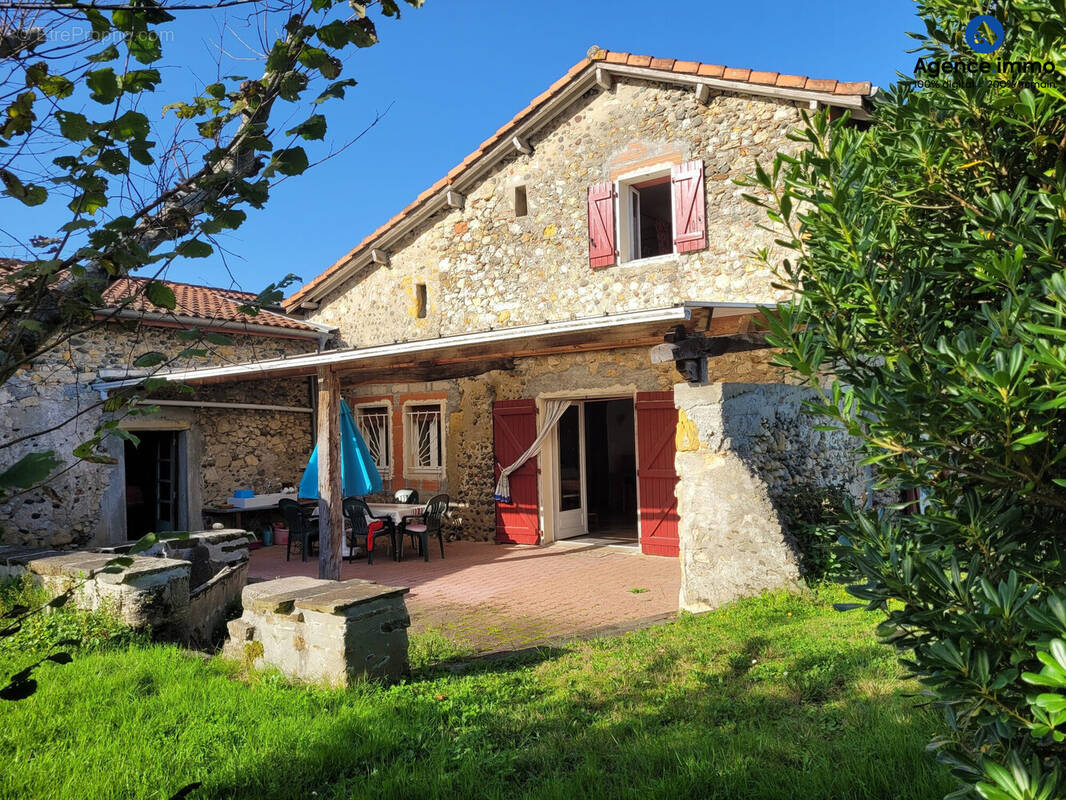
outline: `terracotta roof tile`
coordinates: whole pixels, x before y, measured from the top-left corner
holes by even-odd
[[[779,73],[775,72],[759,71],[752,71],[750,74],[748,79],[751,83],[767,85],[774,85],[778,77]]]
[[[855,95],[853,94],[865,95],[871,92],[872,87],[870,82],[837,82],[836,86],[833,90],[835,94],[844,94]]]
[[[175,293],[176,306],[173,312],[154,306],[142,293],[138,293],[150,279],[141,277],[127,277],[114,282],[103,294],[106,309],[121,306],[128,311],[151,313],[172,313],[176,320],[195,318],[228,323],[245,323],[249,325],[260,325],[304,331],[317,331],[316,327],[272,311],[262,310],[257,315],[246,315],[238,307],[255,299],[254,293],[168,281],[161,281]]]
[[[773,85],[783,88],[834,93],[839,95],[868,96],[872,90],[870,82],[842,82],[760,71],[689,61],[685,61],[590,48],[590,56],[578,62],[543,92],[536,96],[525,109],[520,111],[440,180],[423,192],[399,214],[365,238],[363,242],[288,298],[285,304],[291,310],[313,290],[347,264],[362,251],[366,251],[376,239],[412,213],[435,193],[455,181],[490,149],[506,139],[540,106],[560,93],[581,73],[593,64],[624,65],[656,69],[665,73],[695,75],[757,85]]]
[[[776,85],[783,88],[795,88],[802,89],[808,79],[806,76],[782,74],[777,77]]]
[[[831,79],[818,79],[808,78],[804,87],[807,90],[814,91],[833,92],[838,81]]]

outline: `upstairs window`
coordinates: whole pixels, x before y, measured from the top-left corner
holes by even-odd
[[[392,474],[390,422],[390,407],[386,405],[368,405],[356,407],[356,422],[358,429],[369,449],[375,465],[383,478],[390,478]]]
[[[621,206],[619,217],[622,236],[621,251],[625,256],[624,260],[628,261],[668,254],[674,252],[674,239],[673,220],[669,173],[656,177],[621,185],[619,195]]]
[[[637,176],[614,183],[608,182],[592,185],[588,190],[589,257],[591,267],[595,269],[612,265],[620,261],[634,261],[674,252],[686,253],[707,247],[703,161],[690,161],[659,172]]]
[[[443,403],[433,403],[431,404],[413,404],[405,407],[405,428],[404,433],[405,455],[405,475],[417,475],[439,477],[443,475],[444,448]]]

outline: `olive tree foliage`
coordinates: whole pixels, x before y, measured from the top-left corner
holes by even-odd
[[[98,313],[106,287],[129,274],[152,277],[124,305],[143,297],[162,310],[175,308],[175,294],[157,277],[175,260],[209,257],[218,250],[217,235],[240,227],[251,209],[262,209],[275,183],[306,171],[311,163],[305,145],[325,139],[327,101],[342,99],[355,80],[344,74],[344,55],[379,41],[372,16],[399,17],[398,0],[366,2],[328,0],[224,0],[204,5],[137,0],[129,3],[7,3],[0,12],[0,209],[18,204],[39,209],[42,228],[21,245],[20,261],[0,264],[0,384],[71,337],[103,322]],[[189,97],[170,87],[183,73],[159,68],[177,15],[209,15],[231,35],[218,44],[215,55],[203,48],[203,63],[189,65],[193,73],[214,78]],[[22,491],[47,479],[62,462],[53,452],[30,452],[12,463],[3,457],[3,448],[26,445],[25,436],[0,444],[0,494]],[[113,416],[74,452],[77,459],[108,461],[100,446],[105,435],[125,435]],[[296,278],[290,275],[265,290],[242,310],[250,314],[281,298],[281,290]],[[191,331],[187,358],[203,353],[198,345],[222,336]],[[155,353],[135,365],[157,369],[164,357]],[[130,398],[109,399],[106,411],[117,412]],[[231,66],[250,75],[223,74],[222,65]],[[234,58],[225,48],[242,48]],[[416,8],[422,0],[404,0]]]
[[[848,588],[868,608],[886,612],[878,634],[893,647],[948,723],[945,735],[930,745],[961,781],[957,797],[1057,798],[1066,796],[1061,760],[1066,752],[1066,272],[1066,13],[1063,0],[1001,0],[993,4],[944,0],[920,0],[917,8],[926,27],[915,55],[936,66],[944,83],[919,88],[904,78],[882,95],[867,129],[817,114],[792,135],[805,146],[755,171],[751,200],[765,207],[783,251],[760,253],[792,296],[772,317],[770,341],[782,349],[778,360],[822,388],[811,410],[859,439],[885,490],[923,489],[924,513],[852,509],[844,542],[862,583]],[[968,20],[982,11],[996,16],[1006,29],[1003,45],[991,55],[974,54],[963,39]],[[989,62],[989,73],[961,73],[953,63]],[[1000,62],[1039,62],[1024,75]]]

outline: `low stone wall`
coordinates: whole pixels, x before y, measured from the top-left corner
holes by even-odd
[[[403,598],[409,589],[384,586],[365,580],[333,581],[297,576],[247,585],[242,594],[243,616],[228,623],[230,638],[222,653],[256,668],[271,666],[296,679],[334,686],[347,686],[370,677],[396,681],[409,672],[407,630],[410,620]]]
[[[679,607],[689,611],[704,611],[764,590],[799,586],[800,576],[798,553],[775,507],[775,500],[789,490],[802,486],[841,484],[860,501],[866,490],[866,471],[858,462],[851,439],[842,431],[815,431],[816,419],[802,413],[802,403],[810,390],[782,384],[717,383],[704,386],[676,385],[675,404],[679,410],[676,464],[679,481],[677,489],[682,580]]]

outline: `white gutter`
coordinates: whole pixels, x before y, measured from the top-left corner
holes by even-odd
[[[337,350],[250,363],[155,373],[152,377],[178,382],[183,381],[256,375],[267,376],[273,373],[299,368],[313,368],[351,364],[375,358],[407,354],[428,355],[436,351],[459,346],[511,341],[531,337],[560,334],[593,332],[609,328],[646,323],[690,320],[692,312],[688,306],[683,305],[669,308],[604,315],[536,325],[519,326],[437,338],[432,340],[420,340],[356,349]],[[115,381],[99,381],[93,384],[94,388],[104,391],[140,385],[144,378],[135,378]]]

